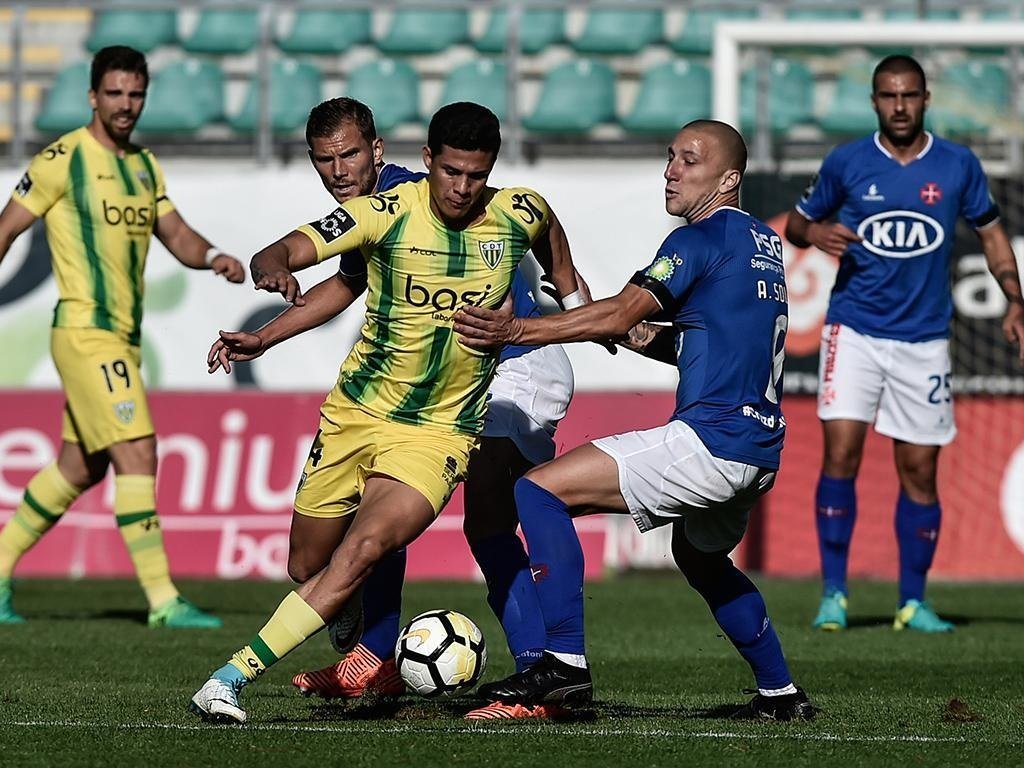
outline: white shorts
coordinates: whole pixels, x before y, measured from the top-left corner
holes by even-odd
[[[535,465],[551,460],[555,453],[554,433],[559,422],[565,415],[574,387],[573,371],[567,355],[561,347],[553,345],[539,348],[502,362],[497,368],[487,396],[487,408],[482,435],[488,437],[506,437],[511,439],[525,458]]]
[[[591,443],[610,456],[618,465],[619,487],[628,509],[641,532],[683,520],[687,539],[700,551],[711,552],[735,548],[745,532],[750,512],[757,500],[773,484],[776,471],[718,458],[711,454],[694,431],[682,421],[674,420],[661,427],[602,438]]]
[[[823,421],[845,419],[875,424],[876,431],[883,435],[917,445],[946,445],[954,439],[956,432],[950,383],[951,367],[948,340],[941,339],[923,342],[909,342],[865,336],[840,323],[823,327],[819,370],[818,415]]]

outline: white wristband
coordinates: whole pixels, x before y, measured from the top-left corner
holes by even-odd
[[[568,310],[579,307],[585,304],[584,299],[580,290],[577,290],[561,298],[561,302],[564,309]]]
[[[212,263],[218,256],[223,255],[223,252],[216,247],[212,246],[206,251],[205,258],[205,262],[208,267],[212,266]]]

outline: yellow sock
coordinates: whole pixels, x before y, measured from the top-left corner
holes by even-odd
[[[10,578],[17,562],[60,518],[82,491],[67,481],[53,462],[45,467],[32,477],[25,490],[23,498],[15,513],[0,532],[0,578]]]
[[[293,591],[286,596],[270,619],[249,644],[234,654],[228,662],[234,666],[244,675],[247,680],[252,681],[266,669],[325,626],[325,622],[313,608],[308,605],[298,593]]]
[[[140,583],[152,610],[178,596],[178,592],[170,578],[168,561],[164,547],[162,533],[155,509],[155,477],[147,475],[115,475],[115,513],[117,524],[133,562]]]

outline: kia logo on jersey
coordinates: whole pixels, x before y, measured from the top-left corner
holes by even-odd
[[[945,237],[943,228],[936,220],[926,215],[912,211],[897,210],[880,213],[864,219],[858,228],[857,233],[862,239],[865,249],[877,255],[893,258],[912,258],[935,251],[943,242]]]

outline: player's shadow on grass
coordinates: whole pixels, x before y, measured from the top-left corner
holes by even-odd
[[[1024,616],[1008,617],[970,617],[965,615],[942,613],[942,618],[953,623],[957,627],[966,627],[972,624],[981,624],[997,622],[1005,622],[1019,624],[1024,624]],[[891,628],[893,623],[893,615],[875,615],[873,616],[858,616],[848,617],[847,629],[852,630],[876,627]]]

